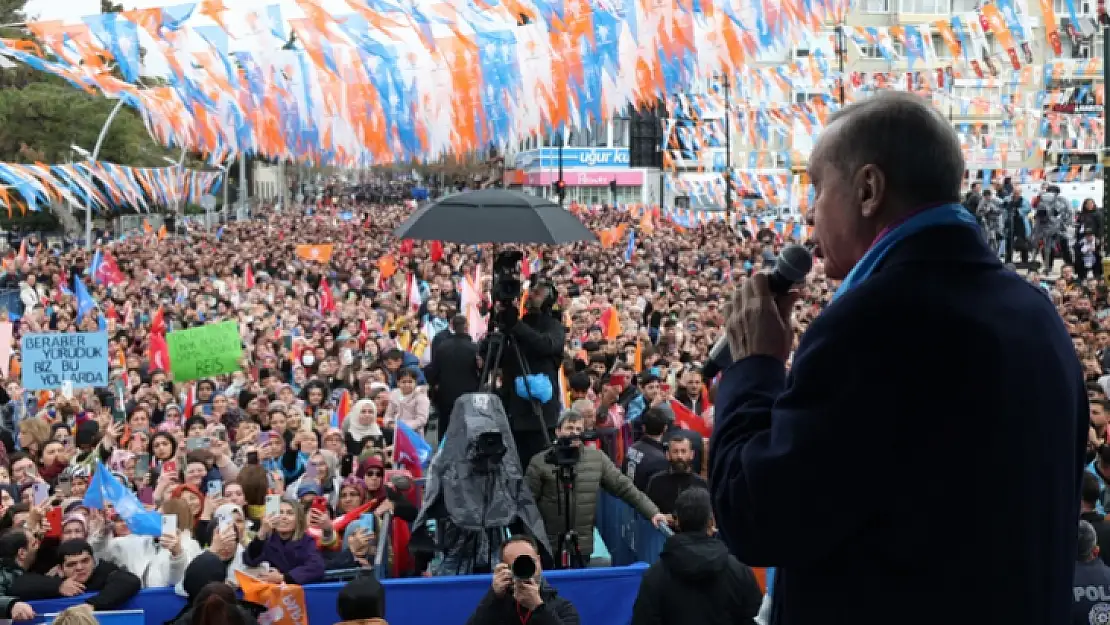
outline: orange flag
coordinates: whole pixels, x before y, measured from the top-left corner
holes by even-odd
[[[145,233],[149,235],[149,234],[153,233],[153,228],[149,222],[145,219],[143,221],[143,226],[142,226]]]
[[[397,264],[392,255],[387,254],[379,259],[377,263],[382,279],[388,280],[394,276],[397,270]]]
[[[265,614],[270,617],[268,621],[273,625],[308,625],[307,613],[303,588],[301,586],[283,584],[279,585],[263,582],[236,570],[236,578],[246,601],[265,606],[268,610]]]
[[[609,340],[613,340],[619,337],[622,330],[618,312],[612,307],[610,307],[602,313],[601,320],[605,338]]]
[[[296,246],[296,252],[297,256],[303,259],[311,261],[325,263],[329,262],[332,255],[334,246],[331,244],[319,244],[311,245],[304,244]]]
[[[160,242],[164,240],[168,233],[166,226],[163,224],[157,232],[157,237]]]

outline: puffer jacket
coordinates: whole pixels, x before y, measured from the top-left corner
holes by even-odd
[[[621,472],[602,451],[582,446],[580,458],[577,464],[572,505],[575,525],[573,529],[578,533],[580,550],[584,560],[588,561],[593,551],[593,532],[600,488],[626,502],[648,519],[659,513],[658,508],[645,494],[636,489],[631,479]],[[526,471],[526,480],[540,512],[552,549],[558,549],[558,536],[564,532],[566,522],[560,502],[560,488],[557,480],[555,466],[547,461],[547,454],[537,454],[530,463]]]

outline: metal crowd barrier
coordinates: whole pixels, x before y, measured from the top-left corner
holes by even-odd
[[[657,528],[635,510],[621,500],[602,490],[597,505],[596,526],[610,553],[613,566],[625,566],[638,562],[653,563],[657,561],[667,537],[672,534],[669,528]]]

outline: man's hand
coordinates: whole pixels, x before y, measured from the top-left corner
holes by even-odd
[[[493,573],[492,588],[496,596],[500,597],[504,597],[513,583],[513,578],[509,565],[502,563],[498,563],[494,568]]]
[[[793,305],[799,295],[796,290],[781,296],[775,296],[770,290],[768,273],[760,272],[745,281],[742,287],[735,290],[732,296],[726,328],[729,345],[734,361],[753,355],[767,355],[785,362],[789,356],[793,343],[791,320]]]
[[[34,619],[36,615],[34,609],[29,604],[22,602],[17,602],[12,607],[10,612],[12,620],[29,620]]]
[[[259,576],[259,580],[272,584],[284,584],[285,579],[283,574],[275,569],[271,569],[271,570]]]
[[[85,589],[84,585],[73,579],[67,579],[59,586],[59,593],[66,597],[72,597],[84,593]]]
[[[537,609],[543,602],[539,592],[539,584],[535,581],[531,580],[515,581],[513,597],[519,605],[529,611]]]
[[[660,513],[653,516],[651,520],[653,526],[657,528],[670,525],[672,520],[670,516]]]

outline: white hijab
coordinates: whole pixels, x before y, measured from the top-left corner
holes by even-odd
[[[376,405],[372,400],[366,399],[361,399],[356,401],[347,415],[344,420],[342,428],[346,432],[356,441],[362,441],[368,437],[377,437],[382,435],[381,430],[376,421],[377,411]],[[362,425],[359,420],[362,409],[368,405],[376,418],[367,426]]]

